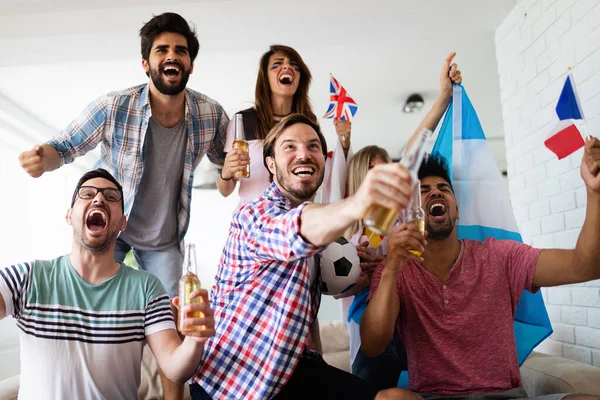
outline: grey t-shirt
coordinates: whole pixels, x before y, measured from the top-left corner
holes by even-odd
[[[133,205],[125,231],[121,233],[120,238],[133,247],[142,250],[163,250],[178,243],[177,220],[182,181],[187,135],[185,118],[172,128],[166,128],[160,125],[152,116],[149,121],[146,137],[146,158],[143,173],[138,191],[135,196]]]

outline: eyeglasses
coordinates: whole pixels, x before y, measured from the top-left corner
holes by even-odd
[[[99,188],[92,186],[81,186],[78,190],[78,196],[82,199],[88,200],[92,199],[96,196],[98,192],[101,192],[106,200],[112,202],[119,202],[122,197],[121,193],[118,189],[112,188]]]

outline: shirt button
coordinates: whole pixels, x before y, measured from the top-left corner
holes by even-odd
[[[448,300],[444,300],[444,303],[447,304],[450,302]]]
[[[445,285],[443,285],[443,289],[447,289],[447,286]]]

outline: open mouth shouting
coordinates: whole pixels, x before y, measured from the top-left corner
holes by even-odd
[[[445,200],[439,199],[434,199],[428,204],[427,210],[431,220],[435,222],[443,222],[445,219],[448,206]]]
[[[279,81],[282,85],[286,86],[288,85],[292,85],[294,79],[292,75],[288,73],[282,73],[279,77]]]
[[[106,211],[99,208],[95,208],[89,211],[85,220],[86,226],[91,233],[95,235],[102,234],[106,229],[108,225],[108,215]]]
[[[183,68],[179,65],[175,63],[171,63],[164,65],[161,70],[162,74],[171,79],[179,77],[181,75]]]

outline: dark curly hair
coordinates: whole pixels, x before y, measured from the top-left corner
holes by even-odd
[[[449,164],[446,158],[439,153],[440,152],[436,152],[425,156],[418,173],[419,181],[426,177],[433,176],[439,177],[447,181],[453,192],[452,181],[450,175],[450,171]]]
[[[199,51],[199,42],[197,38],[196,31],[192,29],[186,20],[178,14],[169,12],[154,16],[151,20],[144,24],[139,33],[141,40],[141,54],[143,59],[148,61],[150,52],[153,44],[156,37],[165,32],[178,33],[186,38],[191,61],[193,63]]]

